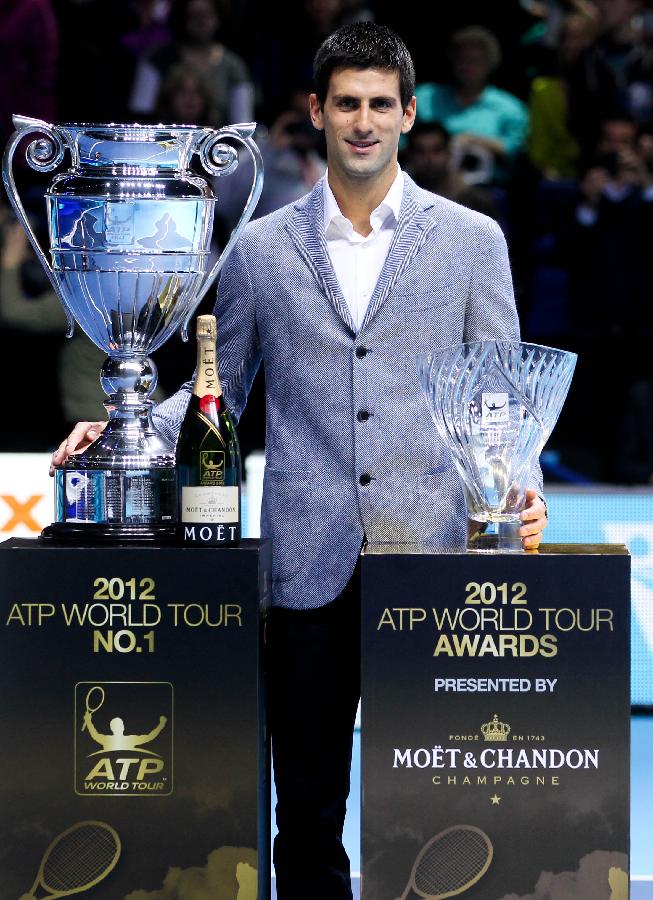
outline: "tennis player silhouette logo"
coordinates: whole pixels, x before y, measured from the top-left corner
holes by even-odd
[[[121,751],[140,752],[157,757],[161,755],[150,749],[144,749],[142,745],[155,740],[165,727],[167,722],[167,717],[162,714],[159,718],[159,723],[150,731],[143,734],[126,734],[124,720],[120,717],[113,717],[109,723],[110,733],[102,733],[98,731],[93,722],[93,715],[102,707],[105,697],[104,690],[101,686],[97,685],[88,690],[86,697],[86,710],[83,717],[82,731],[87,730],[91,738],[100,745],[101,749],[87,755],[92,756],[111,751]]]
[[[133,796],[170,795],[173,791],[174,757],[174,688],[170,682],[87,682],[78,682],[75,688],[75,791],[78,795]]]
[[[488,426],[492,424],[509,422],[510,418],[509,395],[504,392],[500,393],[496,392],[483,392],[481,396],[482,402],[481,422],[482,426]]]

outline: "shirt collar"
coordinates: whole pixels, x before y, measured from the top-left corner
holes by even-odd
[[[378,232],[391,214],[394,218],[394,224],[398,221],[402,202],[404,185],[404,175],[399,165],[397,165],[397,175],[384,199],[371,213],[370,222],[374,233]],[[353,227],[351,223],[341,212],[336,199],[329,185],[327,169],[324,178],[324,228],[326,233],[332,224],[341,232],[349,234],[353,232]]]

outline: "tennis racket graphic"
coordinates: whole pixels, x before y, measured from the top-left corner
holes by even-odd
[[[104,690],[101,686],[97,685],[89,689],[87,693],[85,702],[86,706],[86,713],[93,714],[99,710],[103,704],[105,699],[105,694]],[[81,731],[86,730],[88,724],[84,721]]]
[[[425,900],[442,900],[462,893],[479,881],[489,867],[493,856],[493,846],[488,836],[478,827],[466,825],[459,825],[450,827],[431,838],[420,851],[415,860],[408,884],[399,900],[407,900],[411,891]]]
[[[63,897],[88,890],[104,879],[116,865],[121,852],[121,843],[117,832],[108,824],[97,821],[84,821],[75,824],[60,834],[53,840],[44,853],[36,878],[29,893],[22,896],[19,900],[37,900],[36,893],[39,888],[47,892],[39,896],[43,898],[54,898]]]

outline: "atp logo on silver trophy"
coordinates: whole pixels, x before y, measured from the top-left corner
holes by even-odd
[[[173,791],[173,687],[169,682],[114,682],[88,681],[75,684],[75,790],[78,795],[149,796],[167,796]]]

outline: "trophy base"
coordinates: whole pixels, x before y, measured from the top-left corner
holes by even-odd
[[[43,536],[47,539],[54,537],[58,540],[79,543],[163,542],[174,532],[177,519],[177,480],[175,467],[128,469],[91,467],[81,455],[55,470],[55,523],[46,529]]]
[[[50,543],[83,546],[113,545],[122,544],[128,545],[139,544],[165,545],[177,543],[176,529],[174,525],[140,524],[136,525],[62,522],[49,525],[41,533],[39,540]]]
[[[519,532],[521,521],[494,521],[480,522],[469,518],[467,550],[472,552],[493,553],[516,553],[525,552],[523,546]]]

